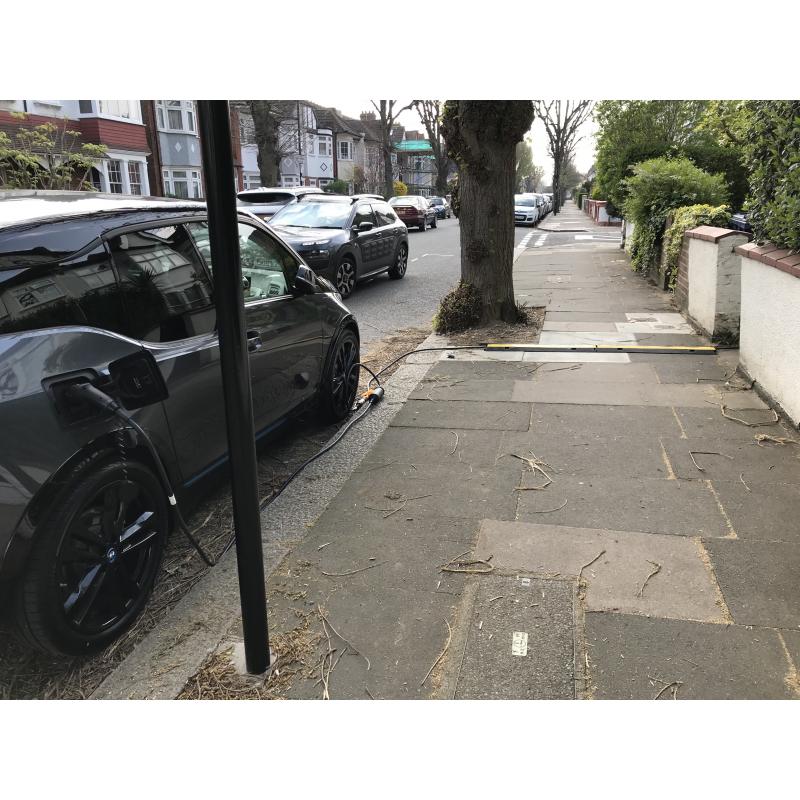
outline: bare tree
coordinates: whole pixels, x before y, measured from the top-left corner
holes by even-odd
[[[419,115],[426,130],[433,153],[436,170],[436,190],[438,194],[443,195],[448,191],[448,177],[451,161],[447,154],[447,149],[441,133],[441,120],[443,104],[440,100],[415,100],[411,103]]]
[[[518,316],[512,281],[514,234],[514,218],[513,214],[516,146],[530,128],[534,115],[531,101],[446,101],[443,114],[442,131],[450,154],[459,169],[461,280],[475,288],[480,296],[482,322],[496,321],[517,322]]]
[[[383,149],[385,194],[387,199],[394,194],[393,183],[393,174],[391,157],[392,151],[391,133],[399,116],[402,112],[412,107],[411,102],[401,108],[396,108],[397,100],[379,100],[378,103],[371,101],[379,116],[378,121],[380,129],[382,150]]]
[[[559,213],[562,203],[561,173],[567,161],[573,156],[575,146],[581,137],[577,135],[579,129],[588,118],[593,108],[593,102],[589,100],[565,101],[557,100],[551,101],[533,100],[535,113],[543,122],[548,139],[548,150],[554,162],[553,179],[552,183],[553,191],[554,214]]]
[[[247,102],[253,122],[255,144],[258,148],[258,162],[261,184],[266,187],[280,185],[281,162],[287,155],[300,154],[300,134],[297,119],[290,111],[293,105],[286,101],[266,100],[249,100]]]

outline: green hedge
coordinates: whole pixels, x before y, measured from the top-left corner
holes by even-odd
[[[698,168],[688,158],[655,158],[633,166],[633,176],[625,181],[627,194],[624,206],[624,216],[635,225],[631,246],[631,259],[635,269],[645,271],[655,264],[667,216],[674,209],[697,204],[721,205],[727,203],[728,193],[723,175],[712,175]]]
[[[713,206],[706,204],[698,204],[677,209],[672,212],[672,222],[665,232],[663,241],[664,251],[664,266],[669,288],[674,290],[678,269],[678,265],[684,233],[688,230],[703,225],[722,227],[727,226],[730,216],[730,210],[727,205]]]
[[[762,243],[768,240],[776,246],[795,250],[800,248],[800,100],[782,101],[750,101],[746,104],[749,122],[745,144],[745,160],[750,171],[750,196],[746,207],[756,241]]]

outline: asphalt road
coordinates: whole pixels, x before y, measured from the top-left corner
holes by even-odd
[[[367,343],[391,334],[401,329],[429,324],[438,307],[441,298],[457,283],[460,273],[459,221],[454,218],[438,221],[437,228],[424,232],[409,230],[409,266],[405,277],[399,281],[389,280],[385,274],[357,285],[356,289],[346,302],[358,320],[363,342]],[[532,230],[528,228],[515,228],[515,244],[519,243]]]

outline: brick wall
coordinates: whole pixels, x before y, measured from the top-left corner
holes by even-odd
[[[110,150],[121,150],[145,153],[149,151],[146,132],[143,125],[103,119],[96,117],[89,117],[80,119],[79,126],[84,141],[97,144],[103,144]]]

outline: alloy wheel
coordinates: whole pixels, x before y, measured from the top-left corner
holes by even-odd
[[[97,491],[81,508],[69,524],[58,550],[55,569],[58,597],[65,623],[82,636],[96,636],[122,623],[139,604],[144,593],[148,593],[153,573],[157,568],[160,554],[158,538],[166,527],[158,512],[159,503],[146,487],[130,480],[120,479],[110,482]]]
[[[355,267],[352,261],[345,259],[339,265],[336,275],[336,288],[343,298],[350,295],[355,285]]]
[[[332,374],[332,389],[331,396],[333,409],[338,418],[344,417],[350,409],[355,398],[358,382],[359,371],[356,365],[358,360],[358,348],[356,339],[353,335],[343,337],[337,348],[334,358]]]
[[[401,245],[399,248],[395,263],[394,273],[397,277],[401,277],[405,274],[407,267],[408,254],[405,246]]]

